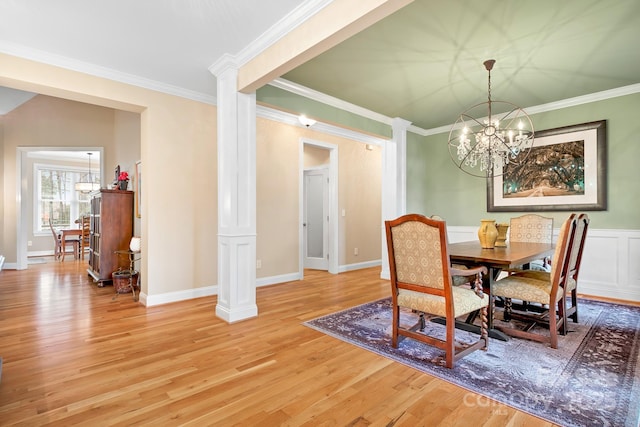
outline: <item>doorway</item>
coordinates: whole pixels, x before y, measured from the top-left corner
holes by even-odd
[[[94,152],[99,171],[100,182],[104,182],[103,168],[104,158],[103,147],[17,147],[17,162],[18,192],[19,196],[17,206],[16,230],[17,234],[16,248],[17,252],[16,261],[16,270],[28,269],[28,244],[30,231],[32,234],[34,193],[33,172],[30,168],[34,158],[40,161],[48,161],[60,163],[71,162],[79,163],[79,168],[85,168],[89,165],[84,163],[87,158],[87,152]]]
[[[338,149],[336,145],[301,138],[300,142],[299,177],[299,216],[300,220],[299,235],[299,275],[301,280],[304,276],[304,268],[325,270],[333,274],[338,274]]]
[[[303,238],[304,264],[304,268],[320,270],[328,270],[328,228],[329,212],[328,207],[329,173],[328,168],[324,167],[320,169],[312,169],[304,171],[303,228],[304,234]]]

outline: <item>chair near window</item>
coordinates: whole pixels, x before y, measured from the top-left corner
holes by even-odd
[[[481,285],[472,290],[465,287],[453,286],[452,276],[463,275],[479,275],[488,273],[486,267],[463,270],[454,269],[450,265],[446,228],[445,222],[432,219],[416,214],[408,214],[394,220],[385,222],[392,291],[393,312],[392,327],[392,346],[397,347],[400,340],[407,337],[429,344],[445,351],[445,367],[453,368],[455,361],[477,349],[487,349],[488,344],[487,323],[487,309],[489,297],[483,294]],[[455,318],[480,310],[482,323],[479,341],[466,344],[455,342]],[[446,340],[425,334],[425,314],[446,318]],[[419,313],[418,324],[404,328],[400,323],[400,312],[402,308]]]
[[[90,215],[83,215],[80,219],[82,233],[80,237],[80,260],[84,260],[85,251],[89,246],[90,224]]]
[[[49,226],[51,230],[55,243],[54,256],[57,261],[63,258],[63,253],[66,251],[66,247],[71,246],[74,254],[74,259],[78,252],[80,243],[79,239],[75,238],[65,239],[65,248],[62,247],[62,239],[61,233],[54,228],[51,220],[49,217]]]
[[[493,297],[505,298],[504,319],[509,322],[513,317],[528,323],[524,329],[510,328],[499,328],[504,332],[513,336],[543,342],[549,342],[552,348],[557,348],[558,342],[558,330],[562,335],[566,334],[567,313],[566,304],[566,298],[567,294],[575,284],[571,285],[572,277],[571,266],[572,252],[575,248],[573,242],[576,236],[578,221],[576,214],[571,214],[563,224],[560,231],[554,254],[550,272],[544,281],[542,276],[537,278],[532,274],[541,272],[525,271],[513,274],[496,281],[492,287]],[[541,313],[535,313],[527,311],[512,312],[512,299],[533,302],[546,305],[550,308]],[[549,336],[530,331],[537,324],[549,325]]]

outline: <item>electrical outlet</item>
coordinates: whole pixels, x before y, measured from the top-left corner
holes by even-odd
[[[359,254],[359,251],[357,247],[355,248],[354,249],[354,255],[358,256],[357,255]]]
[[[27,244],[28,247],[31,247],[32,245],[32,241],[28,241]]]
[[[261,260],[257,260],[256,263],[256,268],[259,269],[260,269],[262,265]]]

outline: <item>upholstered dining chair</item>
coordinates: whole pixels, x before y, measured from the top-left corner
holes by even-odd
[[[509,242],[552,243],[553,235],[553,218],[549,217],[545,217],[537,214],[527,214],[517,217],[511,218],[509,228]],[[549,263],[547,259],[536,260],[523,267],[523,269],[530,270],[550,271]]]
[[[476,276],[472,274],[468,276],[456,276],[458,275],[453,276],[453,282],[454,286],[458,286],[470,284],[474,281]],[[466,270],[470,267],[466,265],[453,263],[452,265],[453,269]],[[443,217],[434,214],[429,217],[435,220],[442,221],[446,221]]]
[[[569,271],[569,264],[573,247],[573,241],[577,227],[577,217],[574,213],[562,223],[555,249],[550,273],[547,281],[540,277],[531,277],[531,272],[521,272],[509,275],[496,281],[492,287],[493,297],[500,297],[505,300],[504,313],[504,320],[509,321],[513,318],[530,322],[524,329],[510,328],[499,328],[504,332],[514,336],[542,342],[548,341],[553,349],[558,347],[558,330],[563,336],[566,332],[566,296],[570,288],[571,273]],[[549,306],[548,310],[541,313],[525,312],[512,312],[512,299],[538,303]],[[530,331],[535,324],[544,324],[549,326],[549,336]]]
[[[54,240],[55,244],[54,255],[55,259],[61,259],[64,251],[66,251],[66,247],[64,249],[62,246],[62,240],[61,235],[53,226],[52,221],[49,217],[49,226],[51,230]],[[80,241],[76,238],[69,238],[65,240],[65,246],[72,246],[74,257],[78,252]]]
[[[392,331],[392,346],[397,347],[401,339],[408,337],[436,347],[445,351],[445,367],[453,368],[455,361],[477,349],[487,349],[488,344],[487,323],[487,309],[489,297],[483,294],[481,284],[472,289],[453,285],[452,275],[479,275],[488,273],[486,267],[462,270],[452,268],[450,262],[445,222],[432,219],[416,214],[408,214],[393,220],[385,221],[386,234],[390,268],[393,308]],[[480,310],[482,324],[480,337],[477,341],[467,344],[455,342],[455,318]],[[425,315],[446,318],[446,337],[443,339],[425,334]],[[419,313],[419,320],[415,325],[408,327],[401,326],[400,313],[402,309]]]
[[[579,272],[588,228],[590,220],[587,214],[583,213],[577,216],[577,222],[570,255],[569,263],[567,268],[569,277],[567,287],[567,294],[570,294],[569,306],[566,310],[566,316],[571,318],[574,323],[578,323],[578,314],[577,285]],[[526,270],[521,272],[522,276],[545,281],[550,281],[550,273],[541,271]]]

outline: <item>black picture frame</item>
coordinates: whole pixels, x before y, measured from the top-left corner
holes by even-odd
[[[503,175],[487,179],[487,212],[571,211],[594,211],[607,209],[607,120],[596,121],[535,132],[535,138],[531,151],[521,167],[511,169],[507,169]],[[574,174],[572,179],[559,177],[569,175],[568,168],[557,159],[565,162],[567,158],[571,159],[571,170],[581,169],[582,180],[577,179]],[[582,159],[568,151],[582,148]],[[540,183],[537,187],[532,184],[537,179]],[[550,193],[539,196],[534,195],[546,192]],[[567,181],[559,183],[563,178]]]

